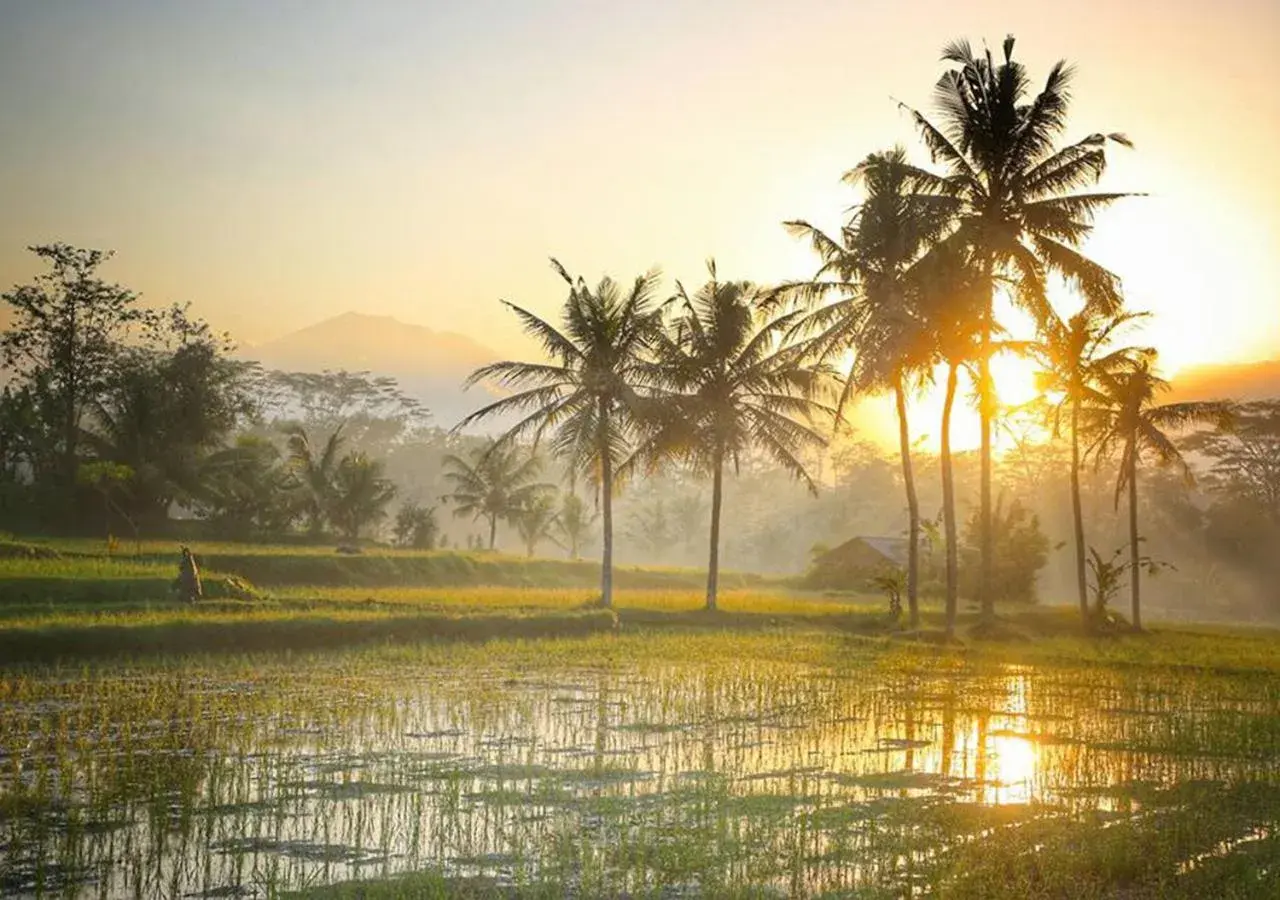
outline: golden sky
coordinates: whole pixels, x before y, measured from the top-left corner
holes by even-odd
[[[1060,56],[1078,64],[1071,133],[1125,130],[1138,149],[1117,154],[1108,185],[1150,192],[1104,217],[1091,249],[1124,277],[1132,306],[1159,312],[1146,337],[1163,350],[1169,368],[1202,361],[1280,356],[1280,92],[1280,5],[1273,0],[1038,3],[713,0],[635,3],[511,0],[445,4],[231,0],[207,3],[21,1],[5,5],[0,33],[0,285],[25,280],[35,271],[22,247],[54,239],[119,251],[110,273],[158,302],[191,299],[201,313],[251,344],[353,308],[472,334],[501,352],[524,352],[514,325],[495,302],[503,296],[551,315],[564,294],[546,262],[550,254],[592,279],[606,271],[625,279],[654,264],[689,283],[701,279],[705,257],[716,255],[723,275],[769,280],[807,274],[812,262],[778,224],[795,216],[833,227],[853,199],[837,179],[866,153],[913,137],[894,99],[927,107],[943,42],[961,35],[996,45],[1010,31],[1037,81]]]

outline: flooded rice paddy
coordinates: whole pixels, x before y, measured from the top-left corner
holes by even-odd
[[[754,888],[768,896],[1019,895],[1019,886],[1128,882],[1191,897],[1224,873],[1265,897],[1280,884],[1280,685],[1274,679],[972,665],[915,655],[852,653],[831,664],[769,659],[765,651],[735,662],[710,637],[704,654],[693,643],[686,659],[647,658],[642,649],[605,662],[593,659],[594,640],[540,659],[536,646],[511,655],[475,648],[457,654],[375,651],[262,662],[252,660],[0,674],[0,896],[264,897],[356,879],[383,879],[427,869],[462,883],[546,891],[549,896],[720,896]]]

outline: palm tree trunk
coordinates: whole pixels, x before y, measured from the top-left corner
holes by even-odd
[[[979,595],[982,619],[987,620],[994,618],[994,601],[992,580],[994,544],[991,489],[992,461],[992,424],[994,400],[990,366],[992,349],[991,344],[994,294],[993,261],[989,255],[984,262],[983,272],[986,303],[982,322],[979,361],[980,462],[980,562]]]
[[[1083,626],[1088,629],[1089,619],[1086,571],[1086,553],[1079,474],[1080,466],[1079,436],[1078,431],[1080,402],[1078,394],[1072,401],[1072,448],[1070,480],[1076,559],[1076,571],[1079,603]]]
[[[1128,466],[1129,494],[1128,498],[1129,512],[1130,560],[1132,614],[1131,619],[1133,630],[1142,630],[1140,614],[1140,578],[1136,475],[1137,477],[1137,453],[1132,451],[1129,455]]]
[[[946,561],[946,597],[945,602],[946,624],[946,634],[948,638],[954,637],[958,608],[958,555],[951,445],[951,420],[957,385],[957,366],[952,362],[948,368],[945,397],[942,416],[940,453],[941,459]]]
[[[981,615],[984,620],[994,619],[994,605],[992,587],[993,555],[993,541],[991,484],[992,466],[992,412],[989,327],[984,325],[979,363],[980,451],[980,573],[978,590],[981,607]]]
[[[496,526],[497,518],[496,514],[491,514],[489,517],[490,526],[489,531],[489,550],[494,550],[496,546]]]
[[[706,610],[715,610],[717,606],[719,552],[723,473],[723,450],[717,447],[714,460],[710,531],[710,540],[706,605]]]
[[[600,444],[598,448],[601,458],[602,524],[602,548],[601,603],[604,608],[612,608],[613,517],[612,512],[612,461],[609,444],[607,438],[608,408],[607,401],[602,398],[599,403],[600,425]]]
[[[915,485],[911,455],[911,449],[906,401],[902,376],[900,372],[894,385],[896,407],[899,427],[900,449],[909,516],[906,587],[909,611],[910,626],[913,630],[919,627],[918,585],[920,518],[918,498]]]

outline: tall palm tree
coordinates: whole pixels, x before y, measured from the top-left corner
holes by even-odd
[[[986,284],[981,321],[981,345],[977,360],[981,438],[980,530],[981,534],[981,600],[984,617],[995,613],[990,589],[993,555],[991,516],[992,425],[996,410],[990,367],[996,286],[1003,279],[1013,284],[1012,299],[1041,322],[1049,316],[1044,284],[1051,273],[1065,278],[1093,306],[1109,314],[1121,307],[1119,280],[1113,273],[1084,256],[1077,248],[1091,231],[1094,214],[1126,194],[1079,191],[1098,182],[1106,168],[1108,143],[1130,146],[1124,135],[1095,133],[1067,146],[1058,146],[1066,127],[1072,69],[1063,60],[1053,65],[1041,90],[1033,96],[1025,66],[1013,60],[1014,38],[1004,40],[999,63],[989,51],[976,55],[966,40],[946,45],[941,58],[951,66],[935,85],[935,104],[942,124],[936,126],[916,110],[909,110],[933,159],[947,167],[945,194],[959,202],[957,226],[947,240],[970,251]]]
[[[1107,349],[1116,333],[1150,314],[1130,312],[1105,313],[1088,305],[1065,321],[1053,313],[1041,326],[1041,336],[1033,351],[1043,365],[1039,376],[1040,386],[1046,393],[1056,395],[1062,399],[1051,407],[1050,418],[1054,434],[1060,434],[1064,412],[1068,413],[1071,447],[1070,476],[1078,597],[1083,625],[1089,625],[1086,543],[1084,529],[1080,485],[1081,451],[1081,412],[1083,405],[1091,400],[1102,399],[1096,394],[1101,377],[1106,374],[1119,375],[1142,359],[1152,357],[1153,349],[1130,347]]]
[[[935,356],[930,330],[922,315],[920,300],[928,285],[919,278],[919,267],[939,239],[950,230],[958,203],[947,193],[945,180],[910,165],[902,148],[871,154],[845,176],[846,183],[865,187],[865,200],[855,208],[838,241],[803,220],[784,223],[793,235],[807,239],[823,263],[812,280],[785,284],[774,291],[774,297],[790,297],[809,307],[825,302],[804,321],[805,329],[818,332],[813,342],[823,360],[853,351],[854,359],[838,403],[840,417],[854,393],[893,392],[908,513],[907,593],[911,627],[918,627],[918,558],[920,539],[920,515],[913,468],[907,406],[908,395],[932,370]]]
[[[552,452],[566,459],[572,472],[588,475],[598,486],[602,502],[602,545],[601,604],[612,607],[613,495],[617,488],[615,469],[624,459],[635,431],[635,410],[641,385],[641,356],[657,330],[660,312],[653,301],[659,275],[653,271],[637,278],[627,292],[606,276],[592,290],[581,277],[574,279],[554,258],[551,265],[570,287],[559,328],[513,304],[503,301],[519,318],[526,332],[540,341],[550,361],[542,363],[503,361],[484,366],[472,374],[467,384],[490,380],[515,392],[467,416],[459,427],[496,415],[517,414],[523,417],[499,439],[500,443],[531,436],[536,444],[547,432],[552,432]]]
[[[302,503],[308,522],[308,529],[314,537],[323,532],[332,503],[334,491],[334,479],[340,459],[340,453],[345,440],[343,436],[343,426],[339,425],[326,439],[323,445],[317,449],[307,431],[300,425],[290,425],[285,428],[289,460],[304,492]]]
[[[943,519],[945,550],[945,628],[948,639],[954,636],[958,614],[959,584],[958,557],[959,536],[956,518],[953,460],[951,441],[954,407],[961,369],[969,369],[978,356],[980,311],[982,303],[979,281],[967,255],[953,248],[935,248],[916,270],[917,300],[921,320],[927,332],[926,344],[931,347],[938,362],[947,366],[940,426],[939,464],[943,497]]]
[[[756,448],[817,493],[801,459],[803,449],[823,446],[827,441],[810,424],[825,408],[815,399],[824,386],[825,371],[804,363],[809,347],[784,340],[798,314],[792,313],[758,325],[760,295],[750,282],[720,282],[713,259],[708,262],[709,280],[691,297],[678,282],[676,295],[666,304],[667,328],[654,339],[651,369],[646,380],[656,387],[648,421],[652,427],[631,461],[653,464],[664,458],[675,458],[712,478],[712,487],[706,608],[714,611],[717,601],[723,480],[726,462],[738,469],[742,456]]]
[[[474,450],[469,461],[451,453],[443,458],[444,476],[453,489],[445,496],[454,503],[454,516],[470,516],[474,519],[485,519],[489,526],[488,546],[490,550],[496,549],[496,530],[499,521],[516,522],[521,513],[535,498],[552,486],[536,481],[541,469],[540,459],[525,452],[516,444],[491,442]]]
[[[1118,371],[1098,373],[1096,389],[1081,410],[1088,427],[1096,437],[1090,449],[1099,461],[1119,450],[1119,467],[1115,492],[1115,505],[1118,510],[1121,495],[1127,487],[1129,528],[1132,628],[1140,631],[1140,566],[1137,497],[1138,466],[1143,454],[1153,455],[1160,464],[1177,463],[1189,483],[1193,482],[1191,470],[1177,447],[1164,431],[1199,424],[1210,424],[1220,428],[1230,427],[1232,419],[1231,405],[1224,402],[1192,402],[1157,404],[1158,395],[1169,389],[1169,384],[1152,371],[1154,360],[1151,355],[1136,360]]]

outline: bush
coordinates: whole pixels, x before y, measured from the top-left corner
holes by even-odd
[[[1005,509],[1002,496],[992,513],[993,540],[992,599],[996,602],[1030,603],[1037,601],[1036,582],[1038,573],[1047,562],[1050,543],[1040,526],[1039,518],[1016,499]],[[976,510],[966,523],[962,539],[959,577],[961,593],[970,598],[977,597],[981,575],[980,512]]]

